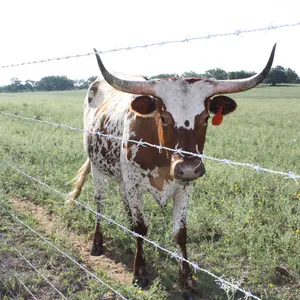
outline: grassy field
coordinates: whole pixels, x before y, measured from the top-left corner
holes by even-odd
[[[189,259],[198,262],[200,266],[220,276],[265,299],[300,299],[300,185],[284,176],[260,172],[245,167],[231,166],[206,160],[206,176],[194,183],[194,192],[190,203],[188,225],[188,249]],[[135,249],[134,238],[110,223],[103,222],[109,266],[90,259],[76,242],[88,249],[91,242],[94,224],[94,215],[78,206],[67,211],[64,198],[42,186],[29,180],[21,174],[2,164],[0,170],[0,299],[10,299],[8,288],[21,299],[30,299],[29,295],[16,278],[21,279],[39,299],[62,299],[53,289],[15,253],[14,247],[32,262],[61,290],[68,299],[115,299],[107,287],[101,285],[28,230],[7,212],[12,213],[78,260],[86,264],[100,277],[130,299],[180,299],[180,291],[177,285],[177,262],[151,245],[145,245],[146,257],[156,278],[146,292],[129,284],[131,268]],[[209,126],[205,148],[206,155],[259,165],[270,169],[300,174],[300,86],[282,87],[261,87],[232,96],[238,104],[236,112],[226,117],[220,127]],[[81,133],[0,115],[0,159],[9,163],[64,193],[68,193],[72,188],[71,180],[85,160]],[[0,94],[0,111],[82,128],[84,90],[68,92]],[[172,250],[176,249],[171,233],[172,221],[172,201],[162,210],[147,194],[144,202],[149,221],[149,238]],[[107,203],[102,213],[129,227],[117,186],[108,180],[106,186]],[[210,276],[198,271],[195,275],[203,294],[203,299],[237,299],[243,295],[238,293],[234,296],[220,288]],[[78,201],[93,206],[93,180],[89,180]],[[112,273],[112,269],[117,270],[119,277]]]

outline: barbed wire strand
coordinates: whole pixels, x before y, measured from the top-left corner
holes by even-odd
[[[134,236],[134,237],[138,237],[153,245],[155,249],[159,249],[165,252],[170,255],[170,257],[183,261],[189,264],[194,269],[195,273],[197,270],[207,274],[214,278],[218,283],[224,286],[229,286],[244,293],[246,298],[251,297],[254,299],[262,300],[256,296],[251,294],[251,293],[244,290],[236,285],[231,283],[223,278],[216,275],[205,269],[201,268],[197,262],[192,262],[176,253],[169,250],[163,247],[156,242],[149,239],[129,229],[125,226],[116,222],[115,220],[102,214],[97,212],[90,207],[76,200],[72,199],[66,194],[54,188],[19,169],[13,166],[9,163],[5,161],[0,159],[0,162],[19,172],[29,179],[36,182],[40,184],[63,197],[63,198],[68,199],[72,201],[78,205],[93,213],[97,216],[99,216],[118,227]]]
[[[50,241],[40,234],[35,230],[25,223],[15,215],[11,212],[8,211],[4,206],[0,204],[0,207],[7,211],[8,215],[9,214],[32,232],[39,236],[42,240],[54,248],[64,256],[68,258],[70,260],[80,268],[85,271],[91,276],[100,282],[100,283],[108,288],[123,299],[128,300],[128,299],[124,297],[121,293],[116,290],[93,273],[85,266],[76,261],[76,260],[66,253],[61,250],[55,245]],[[45,183],[44,186],[48,186]],[[23,174],[25,174],[24,171]]]
[[[260,171],[279,175],[286,176],[286,178],[293,179],[298,185],[297,179],[300,179],[300,175],[295,174],[295,173],[290,171],[288,172],[278,171],[266,168],[260,167],[257,163],[256,165],[248,163],[235,162],[231,160],[227,159],[222,159],[216,158],[202,154],[195,153],[187,151],[180,149],[174,149],[160,145],[156,145],[146,142],[141,139],[140,141],[130,139],[126,139],[121,137],[117,137],[110,134],[105,134],[101,132],[95,132],[74,127],[66,125],[43,120],[39,120],[23,116],[15,115],[16,114],[7,113],[0,111],[0,114],[8,117],[12,117],[29,121],[50,125],[56,127],[63,128],[83,133],[89,133],[93,134],[110,139],[115,139],[124,142],[136,143],[139,146],[147,147],[146,146],[158,149],[159,151],[164,150],[179,154],[182,156],[186,155],[191,156],[202,158],[218,162],[222,164],[232,165],[251,168],[259,172]]]
[[[16,274],[12,275],[15,277],[24,288],[32,297],[33,299],[38,300],[34,295],[29,289]],[[1,258],[0,261],[0,263],[1,261],[3,265],[4,263],[4,262]],[[0,234],[1,236],[1,232]],[[2,269],[3,271],[3,268]]]
[[[13,298],[14,299],[18,299],[16,297],[10,289],[3,280],[0,279],[0,283],[1,281],[4,286],[8,291]]]
[[[16,278],[19,282],[24,288],[32,297],[33,299],[38,300],[34,295],[24,283],[15,275]]]
[[[300,25],[300,21],[296,23],[273,25],[269,25],[265,27],[256,28],[250,29],[240,29],[225,33],[220,33],[210,34],[203,36],[188,37],[181,39],[177,40],[173,40],[163,41],[146,44],[137,45],[133,46],[129,46],[98,51],[99,54],[105,54],[113,52],[113,53],[121,51],[126,51],[138,49],[143,48],[148,48],[156,46],[162,46],[170,44],[181,43],[185,43],[198,40],[208,39],[220,37],[235,36],[239,36],[242,34],[246,34],[259,32],[264,31],[269,32],[269,31],[287,27],[294,27]],[[4,69],[5,68],[17,67],[21,66],[34,64],[43,63],[54,61],[64,60],[74,58],[79,58],[87,56],[95,55],[95,52],[87,52],[89,53],[78,54],[59,57],[45,59],[14,64],[8,65],[1,65],[0,68]]]
[[[67,300],[67,299],[62,292],[51,283],[48,278],[31,263],[23,254],[6,239],[5,238],[1,232],[0,233],[0,237],[4,242],[7,245],[17,253],[28,265],[32,268],[48,283],[62,298]],[[4,207],[1,204],[0,205],[0,206]]]

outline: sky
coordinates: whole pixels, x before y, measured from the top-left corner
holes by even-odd
[[[40,0],[14,1],[1,1],[0,33],[0,66],[51,58],[92,52],[93,48],[104,51],[124,47],[217,34],[284,24],[294,24],[300,22],[300,0],[273,1],[267,0],[238,1],[234,0],[218,1],[196,1],[159,0],[137,1],[133,0],[119,1],[115,0],[79,1],[58,0],[46,1]],[[300,25],[280,29],[230,36],[220,37],[139,49],[106,53],[101,55],[103,61],[108,70],[126,73],[151,76],[162,73],[174,73],[181,74],[186,71],[201,73],[213,68],[221,68],[228,72],[242,70],[258,72],[262,70],[268,60],[273,44],[278,43],[273,66],[279,65],[295,70],[300,77]],[[23,81],[27,79],[38,80],[42,77],[52,75],[65,75],[72,79],[83,79],[100,74],[94,55],[80,58],[75,58],[10,68],[0,68],[0,85],[9,84],[11,78],[15,77]]]

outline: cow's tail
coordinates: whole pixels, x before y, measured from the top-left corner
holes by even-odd
[[[74,201],[80,194],[83,186],[85,182],[87,177],[91,170],[91,164],[89,159],[88,158],[79,170],[77,176],[71,181],[74,182],[75,182],[75,186],[74,190],[67,195],[67,202],[69,206],[71,206],[75,204],[75,201]]]

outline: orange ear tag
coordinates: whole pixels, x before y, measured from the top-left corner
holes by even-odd
[[[216,114],[212,119],[212,124],[215,125],[220,125],[222,123],[223,119],[222,110],[222,105],[218,110]]]

